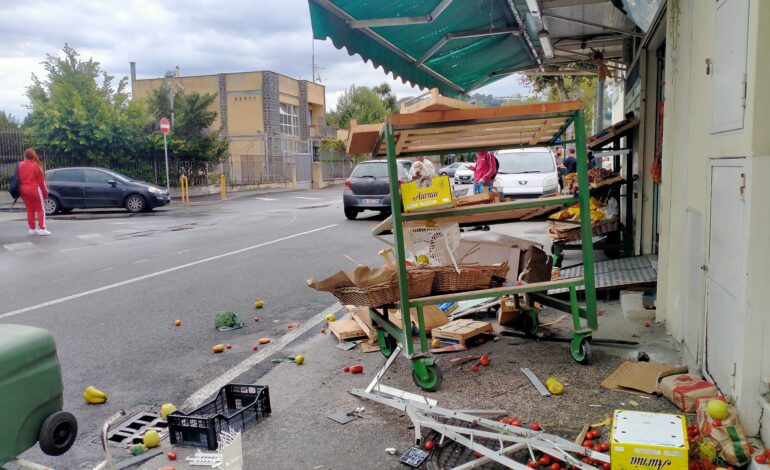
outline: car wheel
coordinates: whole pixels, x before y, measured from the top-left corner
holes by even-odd
[[[55,214],[61,210],[61,206],[57,198],[50,196],[44,200],[43,204],[43,208],[46,215],[51,215]]]
[[[134,213],[142,212],[145,209],[146,205],[145,199],[140,195],[136,194],[132,194],[126,198],[125,203],[125,207],[129,212]]]
[[[351,220],[355,220],[359,212],[358,210],[350,207],[344,207],[344,212],[347,219]]]

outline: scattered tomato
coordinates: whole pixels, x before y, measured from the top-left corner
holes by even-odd
[[[485,355],[482,355],[479,361],[479,363],[483,366],[487,366],[491,363],[490,362],[489,356]]]
[[[605,470],[611,470],[611,464],[609,463],[603,462],[602,465],[602,469]]]
[[[647,322],[643,325],[647,328],[651,327],[651,324],[648,322]]]
[[[535,431],[539,431],[543,429],[542,428],[539,423],[535,422],[531,424],[531,429]]]
[[[350,372],[350,368],[348,367],[344,367],[343,371],[346,373]]]
[[[287,328],[290,329],[296,328],[299,324],[295,322],[294,322],[287,325]]]
[[[510,424],[516,427],[520,427],[521,426],[521,422],[517,420],[515,420],[511,423]]]
[[[323,334],[325,334],[326,333],[326,329],[322,327],[320,329],[320,333]]]
[[[170,460],[176,460],[177,456],[175,453],[171,452],[170,451],[167,455],[167,458]]]
[[[542,466],[546,466],[551,464],[551,457],[548,455],[544,455],[538,459],[537,463]]]
[[[531,468],[538,468],[538,463],[535,461],[529,461],[527,464],[528,467]]]
[[[603,442],[599,444],[601,449],[600,451],[603,452],[605,452],[610,449],[608,448],[610,447],[608,443],[604,442]]]
[[[252,350],[255,351],[259,350],[258,349],[258,346],[254,345],[253,347],[252,345]]]
[[[770,458],[770,449],[766,449],[764,452],[764,454],[769,460]]]
[[[226,343],[226,348],[228,349],[232,349],[232,345],[228,343],[227,345]]]
[[[255,316],[254,319],[255,322],[259,322],[260,318],[257,316]]]
[[[500,422],[498,423],[504,424],[508,424],[508,420],[506,418],[502,418],[498,420]]]
[[[475,373],[478,372],[479,368],[478,365],[474,364],[471,368],[471,371]]]
[[[768,459],[765,454],[759,454],[761,455],[757,455],[754,460],[758,463],[761,464],[766,464],[768,460]]]
[[[556,463],[551,464],[550,470],[560,470],[561,468],[560,464],[558,462],[554,462]]]
[[[484,457],[483,456],[483,454],[477,451],[475,453],[474,451],[474,456],[478,458]]]
[[[714,427],[721,427],[722,425],[721,420],[715,419],[712,424],[713,424]]]
[[[602,448],[600,444],[598,443],[591,448],[596,452],[601,452],[601,448]]]
[[[585,439],[583,443],[583,447],[588,448],[592,448],[593,446],[593,441],[589,439]]]
[[[350,372],[353,374],[361,374],[364,370],[363,366],[357,364],[350,367]]]
[[[427,440],[425,443],[425,449],[429,451],[433,449],[434,445],[433,441],[431,440]]]

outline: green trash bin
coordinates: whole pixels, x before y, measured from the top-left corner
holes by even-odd
[[[0,324],[0,424],[0,465],[12,460],[39,442],[42,452],[54,456],[63,454],[72,446],[77,435],[77,421],[73,415],[63,411],[63,388],[55,344],[52,335],[44,329],[28,326]]]

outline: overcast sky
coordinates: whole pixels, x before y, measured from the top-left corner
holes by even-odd
[[[101,63],[103,69],[117,78],[129,75],[129,61],[136,61],[138,78],[159,77],[178,64],[183,75],[262,70],[270,70],[297,78],[310,79],[312,39],[307,0],[168,0],[160,2],[143,0],[118,1],[56,0],[0,0],[0,108],[20,119],[27,114],[25,91],[32,73],[45,76],[40,63],[47,54],[59,55],[65,42],[77,50],[84,59],[91,57]],[[327,107],[333,107],[340,92],[352,84],[371,86],[387,80],[399,97],[418,94],[418,90],[402,83],[362,60],[359,55],[349,56],[345,50],[338,50],[328,41],[315,41],[316,64],[323,68],[319,72],[327,93]],[[528,92],[518,85],[516,77],[509,77],[479,90],[483,93],[505,96]]]

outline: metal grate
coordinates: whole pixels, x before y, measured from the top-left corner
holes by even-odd
[[[162,420],[159,414],[151,411],[139,411],[130,416],[108,432],[108,441],[111,445],[121,447],[130,447],[131,445],[143,442],[143,437],[146,431],[153,429],[157,431],[162,439],[166,438],[168,434],[168,424]],[[100,443],[100,437],[98,437],[91,442],[96,443]]]

